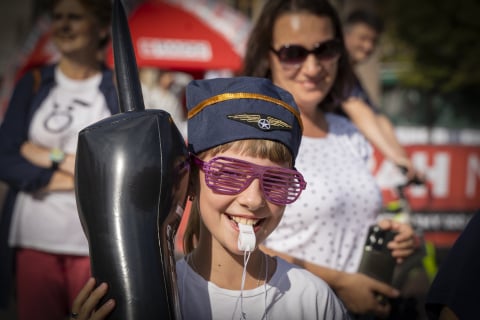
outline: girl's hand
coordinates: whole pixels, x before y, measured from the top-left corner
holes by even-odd
[[[396,258],[397,263],[402,263],[406,257],[410,256],[418,247],[417,240],[413,229],[410,224],[403,223],[394,221],[389,219],[385,219],[378,222],[379,225],[382,229],[395,231],[398,233],[393,240],[386,245],[391,250],[393,258]]]
[[[115,301],[112,299],[107,300],[100,308],[96,309],[96,307],[100,301],[105,295],[108,289],[108,285],[105,283],[100,284],[96,289],[95,286],[95,278],[90,278],[75,299],[73,303],[70,319],[81,320],[100,320],[105,319],[110,312],[115,308]]]

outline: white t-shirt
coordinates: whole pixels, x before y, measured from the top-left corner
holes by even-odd
[[[247,319],[285,319],[306,320],[323,319],[327,320],[344,319],[349,319],[342,303],[324,281],[305,270],[289,263],[277,257],[277,268],[271,280],[265,285],[249,290],[243,290],[243,310]],[[240,290],[229,290],[221,288],[212,283],[208,282],[190,268],[183,258],[176,263],[177,281],[183,320],[226,319],[241,319],[241,309]]]
[[[346,272],[356,272],[360,261],[369,225],[374,224],[382,204],[382,197],[378,186],[367,165],[372,150],[370,145],[354,126],[345,118],[327,113],[326,117],[329,127],[329,134],[324,138],[303,137],[296,161],[296,167],[304,176],[307,186],[297,201],[287,206],[280,224],[265,241],[266,246],[280,252],[283,252],[300,259]]]
[[[56,86],[53,88],[37,110],[32,119],[29,130],[29,139],[34,143],[49,148],[57,147],[67,153],[72,154],[76,153],[78,132],[89,125],[110,115],[104,95],[98,90],[102,77],[101,73],[85,80],[73,80],[65,76],[57,67],[55,71]],[[41,250],[46,252],[82,255],[88,255],[88,243],[81,226],[77,210],[74,191],[66,192],[51,192],[40,196],[31,193],[19,192],[16,199],[9,241],[10,245]]]

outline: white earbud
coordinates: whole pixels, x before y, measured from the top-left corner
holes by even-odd
[[[256,237],[253,228],[253,226],[244,224],[238,223],[239,231],[238,244],[237,242],[238,248],[239,250],[246,251],[250,251],[250,252],[254,250],[256,243]]]

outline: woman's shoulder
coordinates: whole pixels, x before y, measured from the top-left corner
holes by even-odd
[[[355,155],[360,156],[363,161],[367,161],[371,156],[373,151],[372,147],[370,143],[365,137],[356,127],[351,121],[346,118],[329,112],[326,116],[327,121],[329,125],[329,135],[330,139],[334,139],[350,146],[352,151],[354,151]]]
[[[309,271],[297,265],[291,263],[279,257],[275,257],[277,262],[277,267],[276,274],[280,277],[285,276],[289,279],[291,284],[297,286],[303,287],[304,289],[310,287],[316,290],[320,289],[323,290],[330,290],[330,288],[326,282],[322,279],[316,276]]]
[[[350,140],[364,139],[364,137],[354,124],[348,119],[340,115],[335,114],[331,113],[326,113],[325,118],[328,124],[329,128],[329,136],[332,140],[332,138],[343,138],[347,137],[349,141]]]
[[[326,120],[329,125],[329,131],[334,133],[341,132],[345,132],[355,133],[359,132],[358,130],[352,122],[347,118],[343,116],[336,114],[327,112],[325,115]]]

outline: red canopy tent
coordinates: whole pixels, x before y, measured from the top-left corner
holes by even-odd
[[[228,70],[234,73],[241,69],[244,51],[251,25],[249,19],[244,15],[221,1],[207,0],[148,0],[138,5],[129,16],[129,24],[138,67],[154,67],[176,71],[182,71],[190,74],[195,78],[203,78],[205,72],[213,70]],[[16,59],[16,63],[5,77],[0,94],[0,119],[2,116],[12,89],[15,82],[24,72],[36,66],[55,62],[58,58],[58,54],[51,40],[49,27],[50,21],[43,16],[33,30],[24,49]],[[107,64],[113,67],[113,57],[111,47],[107,52]]]
[[[129,25],[136,56],[138,67],[146,66],[187,72],[195,75],[210,70],[218,70],[227,69],[234,72],[241,70],[244,47],[250,30],[250,22],[245,16],[223,3],[211,1],[200,1],[171,0],[167,1],[148,1],[139,5],[129,16]],[[113,65],[113,57],[110,50],[107,57],[108,64]]]
[[[149,0],[138,5],[129,16],[129,24],[138,67],[155,67],[192,73],[226,69],[235,72],[241,69],[244,50],[251,26],[248,18],[240,12],[220,1],[204,0]],[[51,41],[49,31],[47,30],[37,38],[37,42],[20,67],[19,75],[33,66],[55,61],[58,56]],[[107,63],[113,67],[113,55],[110,47],[107,53]]]

